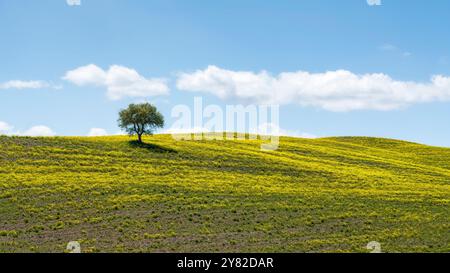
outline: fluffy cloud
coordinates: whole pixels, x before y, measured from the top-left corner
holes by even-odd
[[[14,127],[5,122],[0,121],[0,135],[5,135],[26,136],[36,136],[34,137],[42,136],[53,136],[56,134],[53,130],[46,126],[41,125],[37,126],[34,126],[24,132],[18,131],[14,131]]]
[[[108,70],[104,70],[93,64],[90,64],[67,72],[63,79],[71,82],[79,86],[98,86],[107,88],[107,96],[113,100],[118,100],[127,97],[146,97],[162,95],[166,95],[170,92],[165,79],[148,79],[140,75],[136,70],[122,66],[115,65],[111,66]]]
[[[88,136],[91,137],[105,136],[108,135],[107,131],[105,129],[99,128],[92,128],[89,133]]]
[[[47,82],[43,81],[31,81],[11,80],[13,81],[3,82],[5,83],[0,83],[0,89],[42,89],[47,88],[58,89],[62,88],[60,86],[56,86]]]
[[[302,71],[294,72],[285,72],[274,77],[265,71],[259,73],[227,70],[214,66],[210,66],[206,69],[193,72],[179,74],[176,87],[181,90],[210,93],[222,99],[238,99],[248,103],[269,104],[290,104],[294,103],[303,106],[312,106],[331,111],[376,110],[389,110],[401,108],[417,103],[440,101],[450,101],[450,78],[441,75],[433,76],[429,82],[424,83],[408,81],[397,81],[384,74],[366,74],[360,75],[344,70],[331,71],[323,73],[311,73]]]
[[[35,137],[44,136],[54,136],[55,134],[53,131],[53,130],[46,126],[40,125],[38,126],[34,126],[29,129],[23,133],[19,133],[19,135],[26,136],[37,136]]]

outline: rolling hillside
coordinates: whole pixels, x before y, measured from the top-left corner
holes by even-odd
[[[342,138],[308,139],[282,138],[279,151],[261,153],[259,141],[176,141],[166,134],[145,138],[146,146],[138,145],[125,136],[93,138],[70,137],[44,138],[0,137],[0,252],[64,252],[69,241],[80,241],[83,252],[348,252],[368,252],[366,246],[369,241],[380,241],[383,252],[450,252],[450,149],[433,147],[393,140],[369,138]]]

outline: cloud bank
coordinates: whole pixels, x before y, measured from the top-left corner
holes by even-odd
[[[167,95],[170,91],[165,79],[160,79],[156,78],[148,79],[140,75],[136,70],[122,66],[116,65],[111,66],[107,71],[93,64],[89,65],[80,67],[67,72],[63,78],[63,79],[80,86],[89,86],[106,87],[107,91],[107,96],[112,100],[118,100],[127,97],[147,97],[163,95]]]
[[[189,73],[182,73],[178,75],[177,88],[185,91],[210,93],[222,99],[236,99],[247,103],[270,104],[297,104],[301,106],[309,106],[316,107],[331,111],[342,112],[356,110],[381,110],[385,111],[407,107],[413,104],[420,103],[450,100],[450,77],[439,75],[433,76],[429,82],[397,81],[383,73],[367,74],[357,74],[344,70],[330,71],[322,73],[312,73],[303,71],[293,72],[284,72],[274,76],[265,71],[257,73],[246,71],[235,71],[223,69],[216,66],[210,66],[205,69]]]

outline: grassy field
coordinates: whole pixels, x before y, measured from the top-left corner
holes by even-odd
[[[342,137],[338,138],[308,139],[282,138],[278,152],[261,152],[259,140],[233,141],[176,141],[166,134],[145,138],[146,145],[138,145],[125,136],[93,138],[71,137],[43,138],[0,137],[0,252],[64,252],[69,241],[80,241],[83,252],[368,252],[366,245],[371,241],[380,241],[383,252],[450,252],[450,149],[433,147],[387,139]]]

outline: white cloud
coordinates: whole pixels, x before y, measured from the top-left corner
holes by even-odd
[[[89,133],[88,136],[90,137],[107,136],[108,134],[106,130],[101,128],[92,128]]]
[[[181,90],[210,93],[222,99],[238,99],[247,103],[270,104],[297,104],[303,106],[312,106],[331,111],[376,110],[390,110],[402,108],[416,103],[420,103],[450,100],[450,77],[438,75],[432,77],[430,81],[425,83],[409,81],[397,81],[385,74],[366,74],[360,75],[344,70],[331,71],[323,73],[311,73],[302,71],[294,72],[286,72],[273,76],[264,71],[259,73],[227,70],[214,66],[210,66],[206,69],[193,72],[180,74],[177,81],[177,88]]]
[[[382,5],[382,4],[381,0],[367,0],[367,4],[371,6],[378,6]]]
[[[15,80],[11,80],[13,81],[9,81],[2,83],[0,83],[0,89],[45,89],[43,88],[60,89],[61,87],[62,86],[57,86],[47,82],[43,81],[29,81]]]
[[[80,6],[81,4],[81,0],[66,0],[66,3],[70,6]]]
[[[5,122],[0,121],[0,135],[4,134],[5,135],[9,134],[13,129],[13,127],[7,123]]]
[[[107,72],[97,66],[93,64],[88,65],[80,67],[73,70],[67,72],[63,78],[65,80],[67,80],[75,84],[80,86],[93,85],[101,86],[106,84],[107,78]]]
[[[43,136],[54,136],[56,135],[54,131],[48,127],[43,125],[34,126],[30,128],[24,132],[20,131],[15,131],[13,126],[12,126],[5,122],[0,121],[0,135],[19,136],[32,136],[36,137]]]
[[[67,72],[63,79],[71,82],[79,86],[99,86],[107,88],[107,96],[113,100],[118,100],[127,97],[146,97],[162,95],[167,95],[170,91],[165,79],[154,78],[150,79],[145,78],[139,74],[136,70],[122,66],[115,65],[111,66],[108,70],[104,70],[93,64],[90,64]]]
[[[19,135],[26,136],[37,136],[35,137],[44,136],[54,136],[55,134],[53,131],[53,130],[46,126],[40,125],[38,126],[34,126],[29,129],[23,133],[19,133]]]

